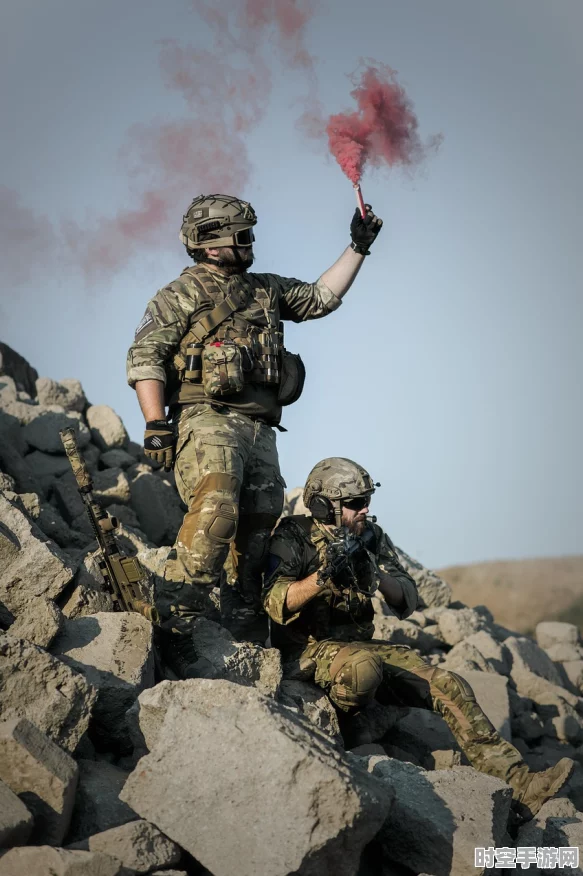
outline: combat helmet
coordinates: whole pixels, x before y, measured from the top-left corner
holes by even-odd
[[[229,195],[216,194],[212,195],[202,195],[195,197],[183,217],[183,221],[179,237],[182,243],[189,249],[209,247],[251,246],[254,240],[253,227],[257,221],[255,211],[249,203]]]
[[[376,486],[368,472],[357,463],[349,459],[340,457],[325,458],[316,464],[309,475],[304,488],[303,500],[306,507],[315,518],[323,522],[341,525],[343,504],[359,498],[370,497],[375,491]]]

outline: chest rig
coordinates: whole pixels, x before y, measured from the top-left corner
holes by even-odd
[[[202,383],[201,357],[207,347],[224,348],[226,362],[230,354],[230,348],[236,347],[240,356],[244,383],[252,383],[279,386],[281,375],[281,363],[283,348],[283,327],[279,320],[279,302],[275,291],[262,285],[256,278],[248,275],[237,275],[222,282],[200,264],[185,271],[187,281],[195,286],[203,302],[208,302],[208,308],[204,315],[193,321],[183,338],[173,362],[179,381],[187,383]],[[217,350],[214,354],[216,360],[220,361],[221,351]]]
[[[308,606],[312,628],[317,639],[329,636],[331,627],[370,622],[374,614],[371,597],[376,589],[376,565],[372,554],[364,550],[359,557],[351,562],[358,581],[358,586],[344,588],[335,594],[329,593],[325,597],[314,600]],[[326,564],[328,547],[333,539],[333,535],[319,522],[310,517],[293,517],[291,526],[295,524],[296,532],[301,533],[304,544],[304,552],[302,574],[305,578]]]

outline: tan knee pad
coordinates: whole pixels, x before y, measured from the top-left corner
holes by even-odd
[[[237,506],[234,502],[226,500],[218,500],[215,504],[210,521],[205,528],[205,533],[211,540],[220,544],[227,544],[234,541],[237,530],[238,514],[238,510]]]
[[[238,506],[237,501],[241,484],[234,475],[218,472],[205,475],[198,484],[178,535],[178,542],[188,549],[192,547],[200,531],[213,542],[220,544],[227,544],[233,541],[236,535],[238,519]]]
[[[347,647],[340,650],[332,662],[330,669],[332,684],[330,695],[332,700],[339,706],[344,709],[362,706],[372,701],[383,677],[382,660],[374,652]]]

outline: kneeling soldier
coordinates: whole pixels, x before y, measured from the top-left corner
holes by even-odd
[[[338,710],[345,740],[358,724],[358,711],[376,697],[382,703],[431,709],[441,714],[473,767],[511,785],[516,809],[524,819],[530,818],[567,783],[575,763],[566,757],[545,772],[531,772],[517,749],[500,735],[477,703],[470,685],[458,674],[432,665],[409,648],[374,639],[374,613],[371,596],[377,588],[397,617],[406,618],[416,608],[418,600],[416,584],[400,564],[391,539],[366,516],[375,485],[364,468],[345,458],[328,458],[317,464],[309,475],[304,492],[304,502],[312,516],[296,516],[282,519],[272,538],[262,604],[271,618],[271,642],[282,651],[288,676],[313,681],[325,690]]]

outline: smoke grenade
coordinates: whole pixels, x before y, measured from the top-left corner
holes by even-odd
[[[418,121],[411,102],[402,86],[398,83],[396,72],[387,66],[369,59],[363,71],[350,77],[354,87],[350,94],[357,104],[357,110],[331,115],[326,125],[329,149],[344,173],[353,183],[360,209],[364,216],[360,181],[366,165],[389,168],[397,165],[412,167],[422,161],[429,149],[437,147],[442,138],[434,137],[427,144],[423,144],[418,133]]]

